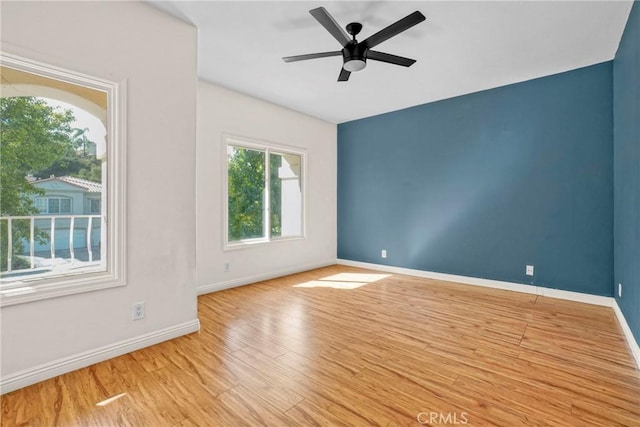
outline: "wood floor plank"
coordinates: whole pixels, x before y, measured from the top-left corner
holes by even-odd
[[[300,386],[286,377],[272,375],[266,368],[266,362],[256,368],[238,356],[248,354],[240,351],[234,353],[233,357],[229,360],[227,366],[230,371],[234,372],[242,385],[253,390],[262,395],[269,396],[269,402],[283,413],[299,402],[303,400],[303,396],[297,391],[301,389]],[[264,356],[270,361],[270,357]]]
[[[268,426],[272,426],[276,427],[286,425],[293,425],[292,420],[284,414],[288,411],[282,412],[268,402],[268,398],[263,398],[258,394],[243,386],[239,385],[219,395],[218,399],[231,409],[236,418],[250,425]]]
[[[304,400],[293,407],[286,412],[285,415],[292,420],[303,426],[334,427],[347,427],[353,425],[349,422],[353,421],[342,419],[333,413],[324,409],[308,400]],[[358,424],[366,421],[367,420],[361,419]]]
[[[433,417],[432,426],[463,418],[472,426],[640,426],[640,376],[612,309],[534,295],[392,274],[337,265],[205,295],[199,297],[200,332],[143,349],[0,396],[1,426],[146,426],[159,427],[230,426],[419,426],[418,416]]]

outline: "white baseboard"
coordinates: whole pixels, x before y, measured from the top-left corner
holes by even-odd
[[[338,259],[338,264],[349,266],[371,269],[413,276],[478,286],[494,288],[538,295],[580,302],[609,307],[613,307],[613,298],[543,287],[495,280],[456,275],[413,269],[347,260]]]
[[[323,262],[294,267],[248,276],[201,286],[197,288],[198,295],[201,295],[222,290],[259,282],[284,276],[329,266],[337,264],[335,259],[331,259]]]
[[[0,393],[3,394],[69,372],[112,358],[146,347],[184,335],[199,331],[200,327],[199,319],[187,322],[98,348],[60,359],[8,375],[0,378]]]
[[[622,329],[629,347],[634,358],[637,366],[640,371],[640,347],[633,334],[616,300],[614,298],[613,308],[619,323]]]

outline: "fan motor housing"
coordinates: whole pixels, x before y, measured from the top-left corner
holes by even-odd
[[[343,60],[344,64],[344,68],[348,71],[359,71],[365,68],[366,64],[366,56],[368,49],[367,47],[354,41],[347,44],[342,50]]]

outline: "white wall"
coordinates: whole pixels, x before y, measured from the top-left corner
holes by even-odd
[[[1,375],[4,391],[68,370],[198,328],[195,279],[195,148],[197,87],[196,66],[196,30],[142,3],[119,2],[2,2],[1,27],[2,49],[11,53],[108,80],[127,83],[128,102],[127,129],[127,286],[5,307],[1,310]],[[131,320],[132,304],[139,301],[146,302],[146,319],[135,322]]]
[[[337,150],[337,126],[206,82],[200,81],[198,88],[198,109],[196,174],[197,220],[197,280],[199,294],[329,264],[334,264],[336,260]],[[222,137],[223,133],[279,144],[307,149],[306,239],[276,242],[223,252]],[[229,262],[232,266],[229,272],[224,271],[224,262]]]

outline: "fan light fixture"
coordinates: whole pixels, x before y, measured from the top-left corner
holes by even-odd
[[[351,72],[355,72],[363,70],[366,66],[366,62],[364,60],[360,59],[355,59],[347,61],[343,64],[343,68],[347,71]]]

